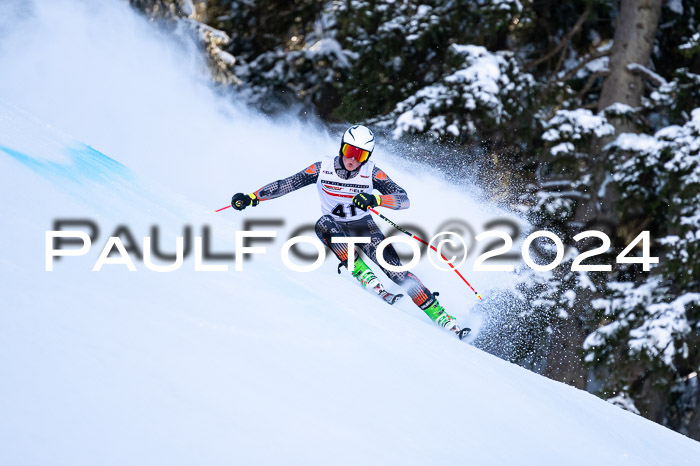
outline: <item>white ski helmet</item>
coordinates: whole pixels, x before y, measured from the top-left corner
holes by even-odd
[[[355,158],[358,162],[363,163],[367,161],[373,152],[375,144],[375,140],[373,132],[365,126],[361,125],[355,125],[346,130],[341,140],[340,155],[349,158]]]

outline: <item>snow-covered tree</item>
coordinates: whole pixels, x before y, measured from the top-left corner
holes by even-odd
[[[240,83],[233,71],[233,67],[236,61],[234,56],[225,50],[230,41],[229,35],[225,32],[212,26],[207,23],[206,8],[205,4],[188,0],[130,0],[131,5],[142,12],[160,25],[164,25],[195,37],[204,50],[209,64],[213,80],[221,84],[227,85]]]
[[[624,270],[628,280],[608,282],[606,297],[596,300],[595,304],[601,311],[601,326],[588,336],[584,344],[587,361],[618,374],[606,380],[605,389],[608,393],[624,391],[634,399],[638,408],[652,412],[659,422],[668,421],[669,412],[655,413],[646,401],[651,388],[665,392],[670,405],[676,409],[677,393],[689,389],[696,390],[693,385],[683,388],[685,380],[700,369],[700,270],[697,259],[700,255],[700,107],[691,111],[691,119],[682,126],[672,125],[661,129],[653,135],[622,133],[611,144],[611,158],[620,162],[620,168],[613,177],[620,190],[622,209],[631,224],[641,224],[657,234],[658,251],[662,257],[659,265],[646,274],[637,270]],[[675,428],[687,428],[683,416],[677,417]]]

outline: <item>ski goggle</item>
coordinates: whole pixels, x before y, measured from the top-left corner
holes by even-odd
[[[366,150],[358,148],[347,143],[344,143],[341,148],[341,152],[345,158],[353,158],[357,161],[361,163],[365,162],[370,156],[370,152]]]

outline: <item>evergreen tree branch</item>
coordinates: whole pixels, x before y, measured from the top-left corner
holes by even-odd
[[[598,50],[590,54],[585,57],[573,68],[562,77],[560,81],[565,82],[572,78],[575,74],[589,63],[596,59],[606,56],[610,56],[610,49],[606,50]]]
[[[629,63],[626,68],[633,74],[639,75],[645,78],[657,87],[668,84],[666,80],[658,74],[641,65],[637,63]]]
[[[551,79],[554,80],[556,76],[557,76],[563,65],[566,57],[567,47],[563,47],[561,50],[559,58],[554,70],[553,70]],[[567,44],[570,44],[570,41],[568,41]]]
[[[543,56],[524,65],[524,70],[528,71],[542,63],[550,59],[565,47],[573,37],[575,35],[579,32],[591,12],[591,5],[589,4],[580,16],[574,26],[565,34],[557,45]]]
[[[591,89],[597,78],[608,76],[609,71],[600,71],[592,74],[589,77],[583,88],[579,92],[576,97],[579,102],[582,102],[582,100],[585,96]]]

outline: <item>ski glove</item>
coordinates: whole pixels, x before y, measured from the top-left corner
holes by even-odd
[[[234,209],[241,211],[250,205],[254,207],[258,205],[260,201],[258,197],[253,193],[249,194],[237,193],[232,198],[231,204]]]
[[[366,193],[361,193],[354,196],[353,200],[353,204],[357,207],[364,211],[371,207],[375,207],[381,205],[381,199],[379,195],[372,194]]]

